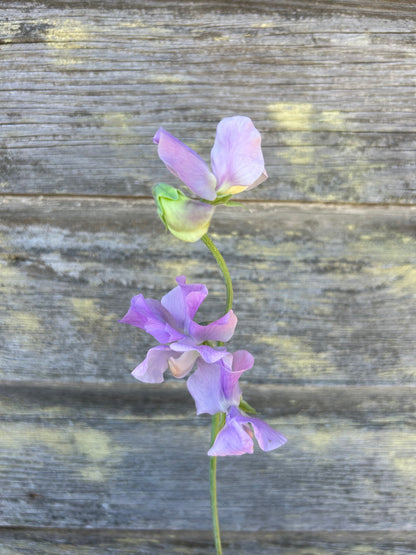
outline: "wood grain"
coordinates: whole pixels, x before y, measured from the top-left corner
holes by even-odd
[[[136,382],[129,373],[155,342],[143,332],[117,322],[137,292],[157,299],[172,287],[176,276],[185,273],[190,281],[207,283],[210,293],[198,316],[199,321],[216,320],[224,310],[224,286],[210,254],[199,244],[187,245],[164,233],[149,192],[157,181],[179,184],[159,160],[151,138],[161,124],[209,160],[217,123],[222,117],[238,113],[250,116],[260,131],[269,181],[242,196],[240,209],[218,208],[210,231],[227,259],[235,286],[235,311],[240,319],[229,349],[247,348],[255,355],[255,367],[241,379],[244,396],[267,422],[287,435],[289,443],[274,452],[219,459],[219,502],[225,555],[413,555],[415,551],[415,438],[416,226],[415,133],[416,6],[413,1],[325,0],[210,0],[182,2],[167,0],[13,0],[0,5],[0,555],[213,553],[208,485],[209,416],[197,416],[184,382],[166,376],[166,383],[154,387]]]
[[[415,207],[358,207],[248,203],[241,209],[218,209],[211,229],[225,255],[235,282],[235,311],[240,321],[229,349],[247,348],[255,355],[256,365],[246,378],[255,382],[351,384],[415,384],[414,342],[415,332]],[[130,199],[92,199],[3,197],[1,207],[1,309],[6,316],[1,331],[1,374],[4,379],[74,381],[131,381],[129,373],[143,358],[155,341],[145,333],[117,322],[127,310],[132,296],[141,292],[148,297],[159,298],[173,286],[176,275],[186,274],[189,281],[206,283],[211,294],[200,310],[199,322],[217,319],[224,312],[224,288],[212,256],[198,243],[186,245],[168,234],[164,234],[153,202]]]
[[[416,7],[410,2],[377,2],[318,2],[311,5],[300,2],[186,2],[186,8],[179,2],[133,2],[70,2],[7,2],[0,9],[1,70],[0,75],[0,184],[3,192],[147,195],[155,182],[173,180],[159,160],[151,138],[161,124],[209,159],[218,120],[237,112],[251,117],[261,132],[269,181],[245,196],[258,199],[415,203],[415,111]]]
[[[61,555],[64,548],[66,553],[75,553],[84,555],[108,553],[146,555],[179,553],[183,555],[212,555],[212,538],[210,533],[205,531],[125,530],[112,530],[76,529],[66,530],[49,528],[43,529],[12,528],[0,529],[0,536],[4,553],[23,554]],[[352,533],[344,532],[261,532],[257,533],[240,531],[223,533],[223,546],[228,555],[237,555],[253,553],[257,555],[308,555],[312,553],[322,555],[342,555],[346,554],[363,555],[367,553],[374,555],[413,555],[416,547],[412,533],[399,532],[356,532]]]
[[[167,384],[157,387],[63,385],[34,383],[33,386],[9,383],[2,386],[0,453],[2,463],[1,484],[1,525],[6,526],[37,526],[110,528],[161,529],[169,523],[169,529],[210,530],[207,472],[210,417],[196,417],[183,384]],[[269,386],[248,388],[249,398],[255,400],[262,415],[269,423],[286,434],[290,441],[276,452],[219,460],[220,515],[224,530],[340,531],[347,530],[411,531],[415,526],[414,499],[416,484],[414,472],[415,447],[413,442],[415,405],[414,388],[355,388],[344,392],[344,388],[300,387]]]

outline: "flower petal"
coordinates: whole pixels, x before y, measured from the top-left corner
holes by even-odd
[[[212,363],[216,362],[228,354],[225,348],[219,347],[214,348],[210,346],[204,345],[196,345],[190,340],[184,340],[179,342],[171,343],[169,346],[173,351],[178,352],[197,351],[205,362]]]
[[[215,200],[216,196],[216,179],[205,162],[197,153],[161,127],[153,138],[153,142],[158,145],[158,155],[165,164],[169,171],[182,180],[185,185],[198,196],[207,200]]]
[[[164,380],[164,373],[168,367],[168,360],[172,353],[168,346],[156,346],[148,351],[147,355],[144,361],[140,364],[132,371],[132,375],[138,380],[145,383],[162,383]]]
[[[226,342],[230,340],[234,333],[237,322],[237,317],[232,310],[231,310],[219,319],[205,326],[198,324],[194,322],[190,322],[189,329],[189,334],[199,343],[206,341],[219,341]]]
[[[176,329],[175,320],[163,306],[160,301],[153,299],[145,299],[141,293],[133,297],[131,301],[131,306],[126,314],[119,322],[132,325],[144,330],[161,343],[166,343],[184,338],[184,334]]]
[[[241,390],[238,381],[243,372],[253,367],[254,362],[254,358],[248,351],[240,350],[232,354],[232,367],[229,366],[225,358],[222,361],[222,371],[221,375],[224,398],[228,400],[228,406],[233,405],[238,406],[241,399]]]
[[[242,425],[249,424],[252,426],[255,436],[260,447],[264,451],[269,451],[277,448],[285,444],[287,440],[284,435],[270,427],[267,423],[258,418],[250,417],[246,417],[240,414],[237,409],[233,408],[233,416],[234,420]]]
[[[187,387],[196,404],[197,414],[207,413],[212,415],[218,412],[224,412],[223,399],[223,394],[221,384],[221,369],[219,363],[209,364],[199,360],[197,366],[197,370],[187,379]]]
[[[218,434],[212,446],[207,454],[210,456],[218,456],[241,455],[247,453],[253,453],[253,441],[249,433],[248,433],[233,419],[228,417],[225,424]]]
[[[176,358],[174,357],[178,354],[175,353],[175,356],[171,356],[168,360],[169,369],[174,377],[178,378],[182,378],[186,376],[192,369],[196,360],[199,356],[199,353],[196,351],[186,351]]]
[[[202,284],[186,284],[186,280],[185,276],[180,276],[175,279],[179,285],[162,297],[161,304],[173,317],[177,325],[187,333],[191,322],[198,309],[206,297],[208,293],[206,286]]]
[[[218,125],[215,141],[211,154],[212,169],[217,180],[216,190],[218,195],[235,194],[257,186],[267,178],[261,146],[261,136],[249,117],[241,116],[234,116],[222,119]]]

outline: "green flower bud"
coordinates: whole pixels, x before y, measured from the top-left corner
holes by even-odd
[[[153,188],[153,195],[156,201],[159,216],[166,227],[173,235],[182,240],[188,242],[195,242],[207,233],[213,213],[215,208],[209,204],[189,198],[179,190],[169,185],[161,183],[157,185]]]

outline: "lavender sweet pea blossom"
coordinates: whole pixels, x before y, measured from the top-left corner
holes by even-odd
[[[217,126],[216,137],[211,153],[211,159],[212,171],[201,157],[193,150],[161,127],[152,140],[158,145],[158,152],[159,156],[169,170],[176,176],[193,192],[201,198],[213,202],[217,197],[236,194],[255,187],[267,179],[261,147],[261,137],[250,118],[243,116],[235,116],[222,119]]]
[[[247,453],[253,453],[253,433],[260,447],[264,451],[269,451],[277,448],[285,444],[287,440],[281,433],[275,430],[260,419],[244,415],[235,406],[231,406],[227,414],[225,424],[218,434],[214,443],[208,452],[209,456],[241,455]]]
[[[255,436],[261,449],[267,451],[278,448],[286,442],[286,438],[260,419],[243,414],[239,407],[242,397],[241,391],[238,381],[243,372],[249,369],[253,366],[254,359],[248,351],[243,350],[233,353],[226,353],[219,361],[210,364],[203,361],[198,361],[196,371],[188,378],[187,385],[188,389],[195,401],[198,414],[204,413],[213,414],[220,412],[226,412],[226,421],[224,426],[219,432],[214,443],[207,454],[211,456],[239,455],[247,453],[253,453],[253,435]]]
[[[163,297],[160,301],[149,298],[145,298],[140,294],[132,298],[130,309],[120,321],[142,329],[154,337],[161,344],[149,350],[144,361],[135,368],[132,373],[135,378],[145,383],[161,383],[164,379],[164,373],[168,368],[175,377],[182,378],[190,372],[198,359],[211,364],[219,361],[226,353],[226,349],[222,347],[215,348],[202,343],[209,341],[217,341],[226,342],[232,337],[237,323],[237,318],[231,310],[219,319],[207,325],[200,325],[194,321],[195,314],[206,297],[208,293],[206,286],[201,284],[186,284],[186,276],[179,276],[176,280],[178,285]]]

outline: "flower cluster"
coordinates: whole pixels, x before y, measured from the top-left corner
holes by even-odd
[[[217,555],[222,553],[219,525],[216,486],[216,457],[253,453],[255,437],[260,448],[266,452],[286,444],[287,438],[254,415],[256,411],[243,399],[239,381],[242,374],[253,367],[254,357],[246,350],[229,351],[225,345],[233,336],[237,323],[237,318],[232,309],[233,289],[230,273],[223,257],[207,233],[217,204],[236,205],[231,199],[234,195],[257,186],[267,178],[261,146],[260,134],[248,116],[225,117],[218,125],[215,140],[211,153],[211,169],[197,153],[161,127],[152,139],[158,148],[158,154],[170,172],[180,179],[194,196],[189,198],[181,189],[160,182],[152,189],[158,213],[167,230],[184,242],[195,242],[201,239],[215,259],[224,278],[226,289],[226,313],[217,320],[203,325],[195,321],[196,313],[208,294],[207,286],[197,283],[187,284],[185,276],[176,277],[177,286],[159,300],[147,298],[140,294],[132,298],[129,310],[120,321],[137,327],[152,335],[159,344],[149,349],[145,359],[131,372],[137,380],[148,383],[162,383],[165,373],[168,369],[175,378],[186,378],[187,388],[194,400],[197,414],[206,413],[212,415],[211,433],[212,443],[208,453],[210,457],[210,495],[214,538]]]
[[[153,190],[160,218],[173,235],[184,241],[195,242],[207,233],[216,204],[227,204],[232,196],[255,187],[267,179],[261,147],[261,137],[250,118],[243,116],[235,116],[222,119],[217,127],[216,136],[211,153],[211,161],[212,171],[202,158],[193,150],[161,127],[152,140],[157,144],[159,156],[170,172],[180,179],[198,199],[187,197],[181,190],[166,184],[158,184]]]
[[[211,456],[239,455],[253,452],[253,434],[262,450],[267,451],[277,448],[286,442],[286,438],[258,418],[245,414],[241,407],[242,395],[239,383],[240,375],[253,366],[254,358],[247,350],[241,350],[231,353],[221,344],[230,341],[237,323],[237,318],[232,310],[217,320],[206,325],[199,324],[193,319],[208,293],[206,286],[202,284],[187,284],[185,276],[180,276],[176,279],[177,285],[159,301],[138,295],[133,298],[128,312],[120,321],[142,329],[154,337],[161,344],[150,349],[144,361],[135,368],[132,373],[135,378],[145,383],[160,383],[164,381],[164,373],[169,369],[175,378],[187,378],[187,387],[195,402],[197,414],[206,413],[213,415],[220,412],[226,414],[225,423],[207,454]]]

